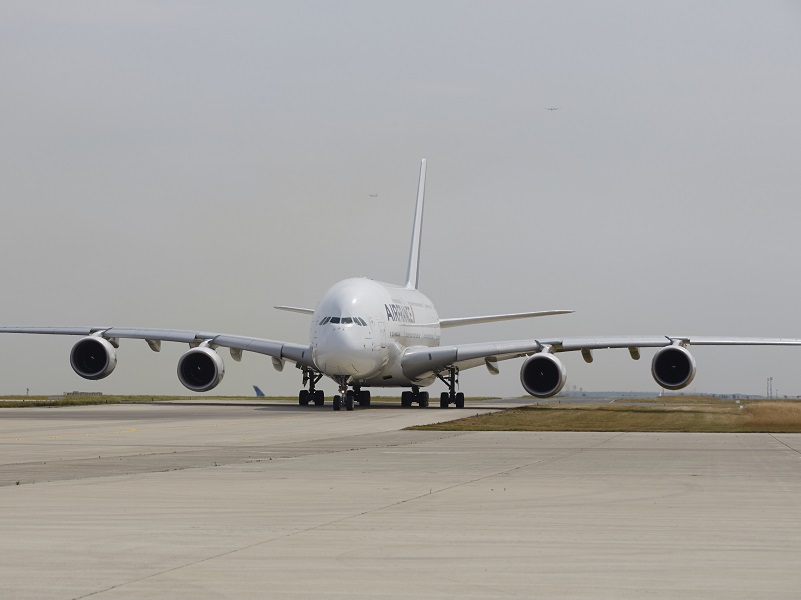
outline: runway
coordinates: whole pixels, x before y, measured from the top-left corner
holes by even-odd
[[[487,407],[458,410],[381,408],[344,412],[276,404],[241,405],[211,404],[116,405],[50,409],[0,410],[0,594],[4,598],[456,598],[797,598],[801,582],[801,435],[558,433],[460,433],[401,431],[403,427],[483,412]]]

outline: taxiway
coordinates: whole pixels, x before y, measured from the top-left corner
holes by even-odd
[[[0,592],[4,598],[443,598],[797,598],[801,582],[801,435],[558,433],[470,433],[402,431],[403,427],[483,412],[487,407],[458,410],[381,408],[344,412],[276,404],[116,405],[52,409],[0,410]]]

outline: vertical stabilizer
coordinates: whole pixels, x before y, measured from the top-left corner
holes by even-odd
[[[426,168],[426,159],[422,159],[414,221],[407,274],[406,288],[417,289],[418,285],[420,253],[420,248],[422,231]]]

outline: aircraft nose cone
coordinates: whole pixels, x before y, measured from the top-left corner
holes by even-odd
[[[358,378],[365,377],[378,369],[378,358],[373,351],[371,341],[359,334],[361,329],[353,326],[333,326],[323,335],[319,339],[313,350],[313,359],[317,367],[325,374],[331,376],[348,376]]]

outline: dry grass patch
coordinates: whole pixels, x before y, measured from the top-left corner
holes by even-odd
[[[792,402],[762,401],[746,405],[743,410],[748,426],[754,431],[776,432],[801,431],[799,427],[801,423],[801,402]]]
[[[801,402],[757,402],[742,408],[737,404],[721,402],[702,406],[697,404],[658,406],[585,405],[581,406],[557,405],[531,406],[513,409],[432,425],[415,427],[414,429],[465,431],[610,431],[633,432],[801,432]]]
[[[656,397],[652,396],[646,397],[625,397],[616,399],[614,403],[623,405],[635,403],[640,404],[667,405],[677,405],[681,406],[698,405],[723,405],[732,406],[732,401],[713,396],[697,395],[666,395]]]

